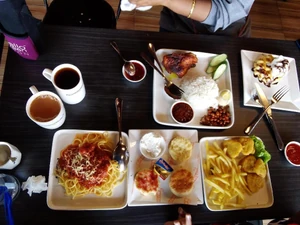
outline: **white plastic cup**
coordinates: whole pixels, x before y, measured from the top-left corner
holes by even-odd
[[[62,64],[54,68],[54,70],[48,69],[44,69],[42,73],[45,78],[52,82],[58,94],[65,103],[70,104],[76,104],[82,101],[84,98],[86,94],[85,86],[83,80],[82,75],[79,69],[75,66],[71,64]]]
[[[9,170],[15,168],[20,163],[22,156],[22,155],[18,148],[15,146],[7,142],[0,142],[0,169],[5,169]]]
[[[26,112],[28,117],[34,122],[38,125],[44,128],[49,129],[55,129],[60,127],[65,122],[66,116],[66,112],[63,103],[59,97],[59,96],[52,92],[48,91],[38,91],[36,87],[34,86],[32,86],[29,88],[33,95],[29,98],[26,104]],[[31,106],[33,101],[40,96],[50,96],[54,98],[58,101],[60,108],[59,113],[52,119],[48,121],[43,122],[39,121],[32,116],[30,112]],[[41,104],[41,108],[42,107],[46,104]]]

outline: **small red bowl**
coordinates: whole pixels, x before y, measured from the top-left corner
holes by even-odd
[[[288,162],[294,166],[300,166],[300,143],[295,141],[292,141],[288,143],[285,148],[284,151],[285,156]]]
[[[174,121],[180,124],[185,124],[189,123],[194,119],[195,115],[195,113],[192,107],[188,102],[183,101],[179,100],[181,101],[177,101],[172,104],[170,111],[171,116]]]

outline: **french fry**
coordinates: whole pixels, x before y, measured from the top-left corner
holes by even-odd
[[[211,187],[211,189],[208,195],[208,198],[211,202],[213,204],[221,209],[228,208],[234,208],[236,207],[243,208],[246,206],[243,203],[245,199],[245,194],[252,195],[247,185],[245,178],[247,175],[247,173],[241,171],[241,166],[239,166],[235,158],[233,159],[226,155],[226,152],[220,147],[216,141],[211,144],[207,142],[205,143],[206,149],[206,161],[203,166],[205,177],[205,181],[207,185]]]

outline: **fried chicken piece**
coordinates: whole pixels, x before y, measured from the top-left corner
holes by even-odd
[[[258,191],[264,186],[264,178],[263,178],[260,176],[254,173],[249,173],[246,178],[247,183],[248,187],[252,193],[254,193]]]
[[[254,170],[256,162],[257,161],[255,156],[251,155],[244,157],[240,162],[239,164],[241,165],[241,169],[245,172],[250,173],[255,173],[255,168]]]
[[[254,170],[255,173],[263,178],[267,177],[266,176],[267,170],[266,171],[266,166],[262,159],[258,158],[255,163]]]
[[[198,62],[198,59],[196,55],[192,53],[182,53],[174,52],[174,53],[166,55],[163,56],[163,60],[162,63],[164,67],[167,71],[169,73],[173,73],[177,74],[178,77],[181,78],[187,73],[189,69],[195,67],[197,62]]]
[[[223,142],[223,147],[226,148],[227,148],[227,153],[231,158],[235,158],[239,155],[242,150],[242,145],[238,141],[232,140],[226,140],[224,141]]]
[[[248,155],[256,153],[255,152],[254,143],[253,139],[246,137],[238,137],[240,138],[236,138],[232,139],[235,140],[241,143],[243,148],[242,150],[242,154],[244,155]]]

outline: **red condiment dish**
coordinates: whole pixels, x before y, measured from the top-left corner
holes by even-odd
[[[137,60],[130,60],[134,65],[136,70],[135,74],[132,76],[127,73],[124,68],[124,65],[122,68],[122,73],[125,78],[126,79],[131,82],[136,83],[142,81],[145,77],[147,73],[146,67],[145,67],[143,63]]]
[[[300,166],[300,143],[295,141],[292,141],[288,143],[285,148],[284,151],[285,156],[288,162],[294,166]]]
[[[171,107],[170,112],[172,119],[176,122],[180,124],[187,124],[191,122],[194,118],[195,117],[195,113],[193,108],[188,102],[179,100],[179,101],[174,102]]]

